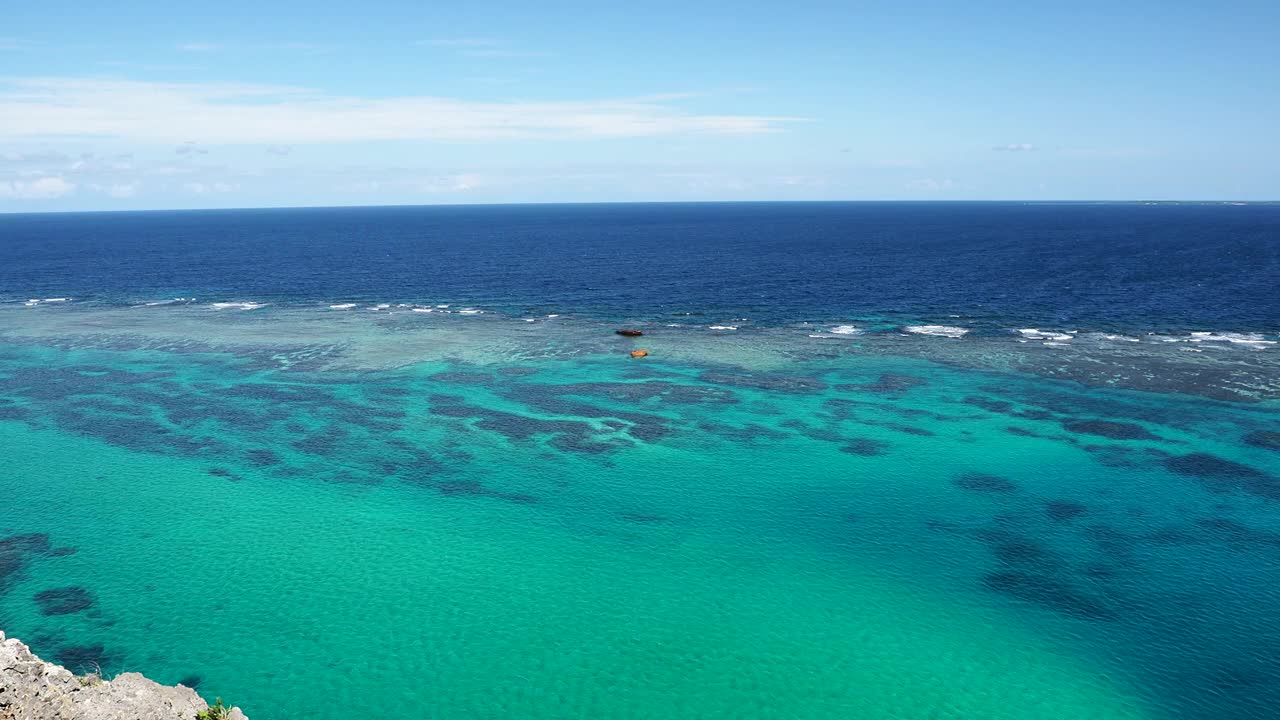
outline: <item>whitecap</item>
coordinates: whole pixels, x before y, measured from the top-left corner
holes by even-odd
[[[355,303],[341,303],[339,304],[333,304],[329,306],[330,309],[339,310],[343,310],[355,308],[358,305]]]
[[[722,325],[712,325],[707,328],[713,330],[732,331],[736,331],[738,329],[736,326]]]
[[[1268,340],[1258,333],[1244,333],[1226,332],[1222,333],[1208,332],[1192,332],[1189,341],[1194,342],[1224,342],[1246,346],[1260,351],[1271,345],[1276,345],[1277,341]]]
[[[840,325],[831,329],[829,332],[836,335],[854,335],[862,332],[860,328],[852,325]]]
[[[431,313],[436,311],[432,308],[420,308],[416,307],[411,309],[413,312],[424,313]]]
[[[464,308],[466,309],[459,310],[458,314],[470,315],[483,314],[484,312],[483,310],[471,308]]]
[[[523,320],[528,323],[531,323],[536,322],[536,318],[524,318]]]
[[[1061,341],[1067,341],[1073,339],[1072,334],[1048,330],[1043,331],[1036,328],[1030,328],[1026,329],[1019,329],[1015,331],[1027,339],[1035,339]]]
[[[68,302],[71,298],[60,297],[58,298],[45,298],[43,301],[47,303],[57,303]]]
[[[211,308],[216,309],[227,309],[250,310],[258,309],[266,306],[266,303],[260,303],[249,301],[244,302],[216,302],[211,304]]]
[[[959,339],[969,332],[969,329],[951,326],[939,325],[917,325],[915,326],[907,326],[903,329],[909,333],[954,338]]]

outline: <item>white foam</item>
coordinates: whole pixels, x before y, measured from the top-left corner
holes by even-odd
[[[329,306],[330,309],[339,310],[343,310],[355,308],[358,305],[355,303],[341,303],[339,304],[333,304]]]
[[[548,314],[546,317],[549,319],[557,318],[561,316],[558,314]]]
[[[536,322],[536,318],[524,318],[524,321],[528,323]]]
[[[1271,345],[1276,345],[1278,341],[1266,340],[1260,333],[1241,333],[1227,332],[1223,333],[1207,332],[1191,332],[1189,342],[1224,342],[1246,346],[1260,351]]]
[[[738,329],[736,326],[722,325],[712,325],[707,328],[713,330],[730,331],[735,331]]]
[[[840,325],[831,329],[829,332],[836,335],[854,335],[862,332],[860,328],[852,325]]]
[[[1015,330],[1026,339],[1035,339],[1061,341],[1069,341],[1073,338],[1072,334],[1048,330],[1044,331],[1034,328],[1022,329]]]
[[[470,315],[483,314],[485,311],[478,309],[470,308],[466,308],[458,311],[457,310],[458,314]]]
[[[196,301],[196,298],[192,298],[178,297],[164,300],[141,303],[142,308],[143,307],[166,306],[167,305],[192,303]]]
[[[267,305],[264,303],[260,303],[249,301],[244,302],[217,302],[211,304],[211,308],[220,310],[225,309],[252,310],[261,308]]]
[[[915,326],[907,326],[903,329],[909,333],[935,336],[939,336],[959,339],[969,332],[969,329],[951,326],[939,325],[917,325]]]
[[[416,307],[411,309],[413,312],[424,313],[428,313],[435,312],[435,310],[431,308],[420,308]]]
[[[1100,336],[1104,339],[1114,341],[1141,342],[1139,338],[1122,335],[1110,334],[1103,334]]]
[[[43,302],[50,303],[56,303],[69,302],[70,298],[61,297],[59,298],[45,298]]]
[[[1047,341],[1042,343],[1045,347],[1070,347],[1070,344],[1066,342]]]
[[[450,304],[439,304],[434,307],[441,309],[445,309],[450,307]]]

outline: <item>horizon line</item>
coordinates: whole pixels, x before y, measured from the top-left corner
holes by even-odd
[[[937,199],[781,200],[669,200],[619,201],[562,201],[439,203],[414,204],[404,203],[334,205],[252,205],[248,206],[114,209],[0,210],[0,215],[42,215],[132,213],[196,212],[222,212],[256,210],[331,210],[336,209],[510,207],[640,205],[759,205],[764,204],[787,205],[882,204],[1007,204],[1030,205],[1130,205],[1153,204],[1242,205],[1280,205],[1280,199],[1267,200],[1215,199],[1148,199],[1109,200],[1093,199],[1087,200]]]

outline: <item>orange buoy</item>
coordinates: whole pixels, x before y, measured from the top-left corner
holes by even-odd
[[[634,350],[630,352],[630,357],[635,358],[640,358],[645,357],[649,354],[647,350]]]

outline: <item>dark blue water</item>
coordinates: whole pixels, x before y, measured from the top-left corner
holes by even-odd
[[[1074,325],[1091,329],[1195,329],[1275,331],[1280,325],[1280,205],[1196,205],[953,203],[738,203],[281,209],[0,216],[0,298],[61,296],[116,303],[196,295],[202,300],[432,302],[464,302],[512,312],[531,308],[646,320],[691,313],[775,323],[828,318],[963,318],[973,325]]]

